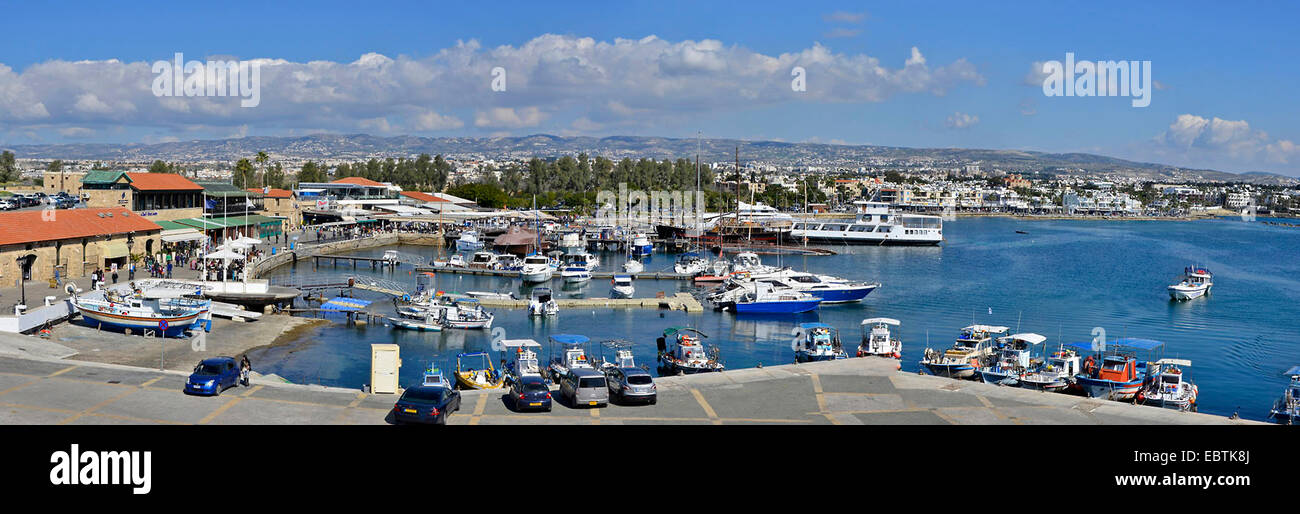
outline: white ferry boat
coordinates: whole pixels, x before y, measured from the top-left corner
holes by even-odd
[[[842,244],[905,245],[938,245],[943,241],[941,217],[937,216],[902,213],[890,210],[888,203],[857,201],[858,213],[854,220],[813,221],[809,220],[795,222],[789,235],[796,241],[818,242]]]

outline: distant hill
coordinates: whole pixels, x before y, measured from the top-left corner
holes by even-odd
[[[187,162],[204,161],[232,161],[264,151],[276,158],[361,160],[373,157],[405,157],[426,153],[464,159],[549,158],[585,152],[613,159],[649,157],[655,159],[694,157],[697,145],[696,139],[633,136],[587,137],[566,137],[544,134],[513,137],[431,137],[321,134],[295,137],[246,137],[237,139],[181,141],[150,144],[86,144],[20,145],[9,148],[20,158],[82,160],[149,161],[156,159]],[[1170,182],[1207,181],[1240,181],[1264,184],[1300,184],[1296,178],[1264,172],[1238,174],[1206,169],[1191,169],[1155,163],[1143,163],[1085,153],[1049,153],[1029,151],[947,148],[913,148],[869,145],[843,145],[724,139],[705,139],[700,143],[703,162],[732,161],[736,147],[740,146],[740,160],[745,163],[757,161],[777,165],[854,168],[868,166],[953,167],[976,162],[985,170],[995,168],[1011,172],[1039,172],[1137,178]]]

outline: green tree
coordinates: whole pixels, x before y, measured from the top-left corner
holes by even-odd
[[[314,161],[309,161],[304,163],[297,176],[298,183],[309,182],[324,182],[326,178],[325,173]]]
[[[494,185],[477,183],[470,183],[453,187],[447,191],[448,194],[462,198],[473,200],[481,206],[489,208],[497,208],[504,207],[507,203],[509,198],[502,189]]]
[[[9,151],[0,152],[0,182],[10,182],[16,180],[18,176],[15,159],[15,155]]]
[[[265,151],[259,151],[256,155],[254,159],[260,169],[260,173],[262,177],[261,184],[263,187],[266,183],[266,169],[265,165],[269,158]]]
[[[265,173],[265,185],[274,188],[283,188],[285,185],[285,175],[282,164],[279,162],[275,162]]]
[[[237,161],[232,174],[232,182],[234,186],[242,189],[250,186],[249,184],[252,182],[254,170],[253,166],[249,159],[245,158]]]

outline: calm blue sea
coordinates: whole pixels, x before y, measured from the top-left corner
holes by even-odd
[[[562,310],[557,319],[536,322],[522,310],[496,309],[496,323],[511,338],[534,338],[545,345],[549,333],[587,334],[593,341],[618,338],[634,340],[639,360],[653,369],[656,338],[666,327],[689,324],[709,334],[730,368],[792,363],[791,332],[799,322],[821,321],[839,328],[847,350],[857,348],[861,319],[880,316],[899,318],[904,342],[903,370],[915,371],[924,346],[948,347],[961,328],[973,322],[1011,326],[1013,332],[1036,332],[1049,337],[1049,345],[1091,340],[1096,326],[1109,338],[1138,337],[1164,341],[1164,356],[1192,360],[1191,379],[1200,386],[1200,411],[1262,419],[1288,379],[1280,373],[1300,361],[1300,238],[1300,229],[1233,220],[1175,221],[1036,221],[1001,218],[967,218],[945,223],[946,244],[934,248],[830,247],[841,253],[831,257],[763,257],[764,262],[884,284],[859,304],[827,306],[811,314],[782,318],[746,317],[710,311],[698,314],[636,309]],[[337,324],[314,330],[295,343],[253,352],[250,357],[258,371],[276,373],[294,382],[357,388],[368,381],[370,343],[395,343],[401,346],[402,383],[416,383],[427,364],[436,363],[450,374],[457,353],[490,349],[491,334],[485,331],[406,332],[381,326],[352,328]],[[391,272],[324,266],[316,270],[307,262],[275,271],[273,278],[321,282],[355,273],[415,283],[409,268]],[[1212,295],[1191,302],[1171,303],[1165,289],[1191,264],[1207,266],[1216,274]],[[447,292],[510,290],[527,298],[517,279],[440,275],[436,286]],[[643,280],[636,282],[637,297],[696,290],[686,282]],[[597,280],[570,291],[557,279],[551,286],[564,297],[609,297],[609,281]],[[670,269],[674,255],[656,254],[646,270]],[[393,311],[391,299],[363,291],[356,296],[376,301],[380,311]],[[619,255],[602,253],[602,269],[618,269],[624,261]],[[435,256],[433,248],[399,247],[399,251]],[[385,249],[370,249],[356,255],[380,256]]]

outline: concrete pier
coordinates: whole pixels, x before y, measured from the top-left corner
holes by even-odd
[[[642,308],[678,310],[683,310],[689,312],[703,312],[703,307],[698,300],[688,293],[678,293],[664,298],[595,298],[575,299],[555,298],[556,303],[561,309],[574,308]],[[530,300],[517,300],[494,298],[478,298],[479,303],[487,307],[526,308]]]
[[[450,425],[516,424],[612,425],[629,424],[765,424],[788,425],[827,424],[851,425],[898,424],[920,425],[987,424],[1263,424],[1256,422],[978,383],[896,372],[893,360],[856,358],[838,361],[765,367],[687,376],[657,378],[659,399],[656,405],[571,408],[558,402],[550,413],[516,413],[510,410],[503,391],[464,391],[461,409],[450,417]],[[188,371],[171,371],[5,354],[0,345],[0,424],[389,424],[396,395],[370,395],[355,389],[287,384],[272,377],[255,377],[250,387],[232,387],[218,397],[191,397],[182,392]]]
[[[424,266],[415,268],[415,272],[429,272],[441,274],[454,274],[519,278],[520,272],[516,270],[512,271],[470,268]],[[605,271],[594,271],[590,273],[593,279],[609,279],[616,275],[630,275],[637,279],[676,280],[691,280],[694,275],[671,272],[646,272],[632,273]]]

